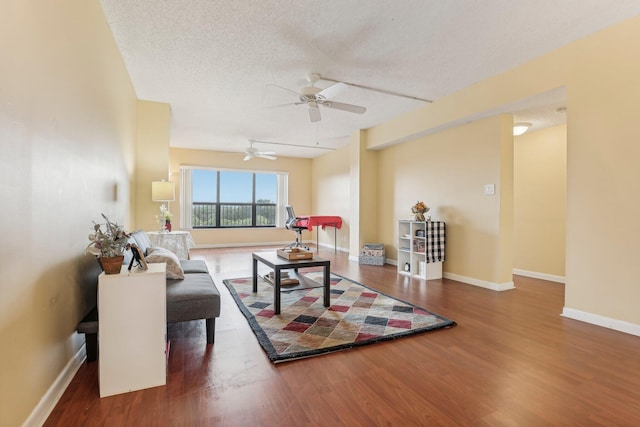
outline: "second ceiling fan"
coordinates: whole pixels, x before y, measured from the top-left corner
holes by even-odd
[[[256,148],[252,146],[255,141],[250,139],[249,142],[249,147],[246,148],[244,152],[245,157],[243,159],[245,162],[254,158],[262,158],[270,160],[277,160],[276,153],[272,151],[260,151]]]
[[[362,114],[367,111],[365,107],[333,101],[332,99],[349,87],[346,83],[339,82],[324,89],[315,86],[315,83],[320,79],[320,75],[316,73],[311,73],[306,77],[311,86],[304,87],[300,93],[290,89],[275,85],[270,85],[284,90],[298,97],[299,102],[290,103],[276,106],[276,107],[292,105],[307,105],[311,122],[317,122],[321,120],[320,106],[324,107],[358,114]]]

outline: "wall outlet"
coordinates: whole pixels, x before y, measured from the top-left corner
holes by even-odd
[[[494,195],[495,193],[495,185],[493,184],[485,184],[484,187],[484,194],[487,195]]]

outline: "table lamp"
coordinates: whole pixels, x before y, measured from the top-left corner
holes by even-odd
[[[157,202],[162,202],[161,209],[162,214],[161,219],[161,231],[166,233],[166,229],[165,212],[168,210],[165,203],[175,200],[174,182],[160,181],[156,181],[152,182],[152,201]]]

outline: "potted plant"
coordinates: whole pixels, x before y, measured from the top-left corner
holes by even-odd
[[[127,247],[128,239],[129,235],[125,232],[124,228],[116,223],[112,222],[103,214],[102,215],[106,222],[105,224],[99,224],[94,222],[93,232],[88,236],[90,241],[86,251],[96,256],[106,274],[119,274],[124,257],[123,253]]]

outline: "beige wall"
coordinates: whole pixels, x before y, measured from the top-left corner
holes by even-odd
[[[315,215],[336,215],[341,217],[343,221],[342,228],[336,231],[337,241],[337,247],[348,251],[351,221],[350,216],[350,150],[348,146],[326,154],[312,160],[312,185],[311,189],[312,203],[311,213]],[[312,234],[318,234],[320,245],[334,246],[334,230],[331,226],[324,230],[316,228]]]
[[[576,51],[571,53],[574,60],[568,92],[567,165],[567,240],[565,308],[574,309],[640,325],[640,286],[638,286],[640,274],[640,246],[637,238],[640,234],[640,180],[638,132],[638,101],[640,97],[640,46],[637,42],[640,38],[640,17],[602,33],[576,43]]]
[[[555,88],[566,87],[568,115],[567,136],[567,217],[565,314],[578,318],[581,313],[595,322],[599,318],[605,318],[604,324],[610,324],[609,319],[634,325],[636,332],[640,327],[640,312],[637,308],[640,292],[637,279],[640,275],[640,249],[635,238],[640,233],[640,202],[636,196],[640,189],[640,169],[636,165],[640,149],[637,139],[637,101],[640,97],[640,45],[636,42],[640,37],[640,16],[568,45],[497,76],[487,79],[410,113],[370,129],[367,138],[369,148],[382,147],[450,126],[502,106]]]
[[[311,176],[312,160],[306,159],[280,157],[276,160],[270,160],[255,158],[245,162],[241,153],[234,153],[170,148],[170,162],[171,180],[176,183],[176,199],[180,198],[180,166],[192,166],[215,167],[253,171],[274,171],[289,172],[288,184],[289,188],[289,203],[294,206],[296,213],[300,215],[312,212]],[[269,244],[276,243],[287,243],[295,240],[295,232],[283,228],[243,228],[239,229],[195,229],[191,232],[196,245],[213,247],[222,246],[246,245],[257,243]],[[175,214],[171,225],[177,229],[180,223],[179,211],[176,203],[172,205],[171,211]],[[303,240],[311,240],[315,237],[309,232],[303,232]]]
[[[379,189],[379,152],[367,149],[367,131],[360,131],[355,138],[356,142],[352,148],[353,155],[351,160],[352,172],[352,194],[351,200],[355,204],[352,209],[354,226],[358,227],[357,239],[353,238],[351,242],[350,251],[350,256],[358,256],[365,242],[380,243],[380,239],[378,223]]]
[[[136,214],[135,223],[135,229],[152,230],[158,230],[161,225],[157,218],[161,213],[161,202],[152,202],[151,186],[153,181],[169,180],[169,150],[171,113],[169,104],[145,101],[138,101],[137,110],[136,155],[136,166],[135,183],[136,193],[135,210]]]
[[[501,161],[503,117],[494,117],[428,136],[382,150],[379,155],[379,195],[378,210],[380,237],[387,250],[387,257],[393,259],[397,257],[397,221],[401,219],[411,219],[411,207],[418,201],[423,201],[429,206],[432,219],[445,221],[447,225],[446,259],[443,270],[448,273],[496,285],[504,285],[510,281],[511,264],[500,265],[501,244],[500,233],[501,194],[505,192],[501,182]],[[484,184],[496,184],[496,195],[484,196]],[[510,130],[511,120],[506,125]]]
[[[533,132],[528,132],[514,139],[514,268],[537,274],[555,276],[560,280],[565,277],[566,196],[566,172],[567,168],[566,149],[566,124]]]
[[[84,253],[93,220],[100,220],[100,212],[130,227],[133,214],[134,145],[136,97],[127,73],[97,1],[38,1],[10,0],[4,2],[0,16],[0,137],[0,162],[2,205],[0,212],[0,233],[3,237],[0,253],[0,372],[0,426],[19,426],[24,422],[84,342],[74,331],[87,305],[83,275],[97,263]]]

